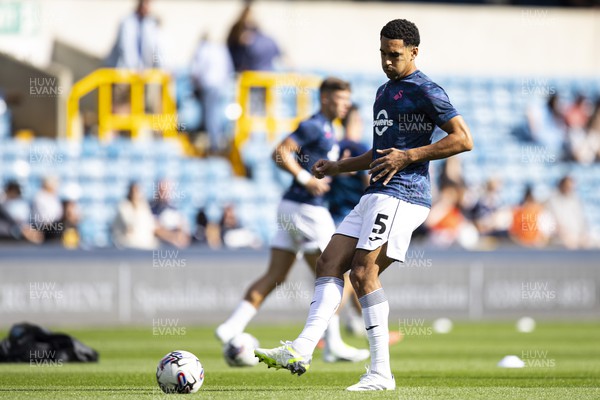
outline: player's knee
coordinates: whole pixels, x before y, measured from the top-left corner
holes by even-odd
[[[363,287],[367,277],[367,272],[365,266],[353,266],[350,272],[349,277],[353,287],[357,292]]]
[[[333,260],[325,253],[318,258],[316,268],[316,273],[317,277],[328,276],[336,276],[335,266]]]
[[[350,280],[357,294],[362,293],[364,288],[370,285],[374,279],[377,279],[377,275],[376,270],[373,265],[360,265],[354,264],[350,272]]]

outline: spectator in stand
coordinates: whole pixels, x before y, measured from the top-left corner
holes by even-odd
[[[236,214],[235,207],[231,204],[227,204],[223,209],[221,218],[218,223],[210,222],[204,209],[199,210],[196,220],[197,223],[196,240],[202,244],[206,244],[213,249],[218,249],[223,247],[230,248],[257,248],[262,245],[261,240],[251,231],[243,227],[239,221]]]
[[[441,162],[441,170],[437,181],[432,182],[432,198],[437,198],[441,189],[448,186],[454,186],[459,192],[460,199],[468,200],[468,195],[466,199],[464,197],[469,194],[466,183],[464,179],[462,166],[460,158],[456,157],[449,157]],[[434,168],[439,164],[433,163],[431,168]]]
[[[565,121],[567,125],[570,129],[584,129],[588,123],[590,116],[590,106],[585,96],[579,93],[576,97],[573,103],[567,110],[565,113]]]
[[[230,248],[258,248],[262,244],[259,238],[251,231],[242,226],[238,219],[234,205],[229,204],[224,207],[222,217],[220,222],[221,240],[225,247]]]
[[[468,248],[474,247],[477,243],[478,239],[478,235],[477,231],[470,221],[464,217],[462,210],[462,198],[464,190],[461,186],[447,182],[439,191],[438,200],[432,205],[430,213],[424,224],[428,232],[430,241],[435,245],[441,247],[448,247],[454,244],[458,244],[463,247]]]
[[[208,245],[212,249],[219,249],[222,245],[220,224],[210,221],[204,208],[203,208],[198,211],[196,218],[196,223],[197,227],[193,239],[202,245]]]
[[[139,71],[152,68],[165,68],[164,55],[159,20],[150,14],[150,0],[138,0],[136,8],[134,13],[124,18],[120,23],[116,39],[112,49],[105,62],[108,67],[128,69]],[[113,88],[113,112],[117,114],[130,114],[130,85],[116,84]],[[148,85],[145,91],[145,105],[146,111],[154,113],[160,112],[162,95],[160,86],[155,85]]]
[[[548,219],[544,212],[544,206],[534,198],[532,187],[527,187],[525,193],[522,203],[514,211],[512,224],[509,230],[510,236],[515,242],[521,245],[529,247],[543,247],[547,245],[548,241],[548,236],[549,226]]]
[[[15,222],[21,225],[29,223],[31,213],[31,209],[27,201],[23,199],[19,183],[15,181],[10,181],[5,185],[4,192],[5,196],[4,197],[3,206],[5,210]]]
[[[587,165],[600,160],[600,98],[596,103],[590,116],[586,119],[582,114],[581,106],[576,108],[579,111],[571,111],[570,116],[571,124],[569,129],[568,142],[568,147],[571,159],[581,164]],[[584,121],[585,125],[581,125]]]
[[[546,204],[547,209],[556,224],[556,228],[553,239],[561,245],[569,249],[577,249],[589,247],[589,231],[582,202],[577,195],[575,191],[575,182],[571,177],[565,176],[559,182],[555,191]]]
[[[20,224],[16,222],[4,208],[3,204],[0,204],[0,241],[8,240],[12,241],[17,240],[25,240],[37,244],[43,243],[44,238],[43,234],[33,229],[27,224]]]
[[[508,230],[512,221],[512,213],[510,209],[502,206],[501,197],[501,182],[497,179],[491,178],[486,183],[485,191],[479,198],[471,211],[472,218],[480,236],[495,237],[503,238],[508,236]]]
[[[472,197],[470,192],[466,190],[466,184],[463,176],[461,160],[457,157],[450,157],[438,163],[431,163],[430,168],[432,169],[431,176],[438,175],[438,179],[431,179],[431,190],[432,198],[436,203],[441,194],[442,188],[452,187],[452,189],[446,189],[446,197],[449,191],[455,191],[460,200],[459,209],[462,210],[464,209],[469,210],[474,206],[474,200],[471,200]],[[425,222],[413,232],[413,239],[420,240],[430,241],[430,228]],[[438,168],[440,169],[439,174],[434,171]],[[421,190],[419,187],[414,189]]]
[[[120,23],[116,40],[110,53],[106,60],[106,66],[113,68],[122,68],[140,70],[151,68],[160,68],[164,67],[164,62],[160,29],[158,21],[156,18],[150,15],[150,0],[138,0],[136,8],[134,13],[124,18]]]
[[[359,171],[345,174],[341,174],[333,177],[328,194],[329,206],[329,210],[337,226],[351,210],[358,204],[359,200],[369,183],[369,177],[366,171]],[[340,159],[345,159],[351,157],[355,157],[368,151],[368,148],[359,141],[362,139],[364,125],[360,115],[359,109],[356,105],[352,105],[342,122],[344,129],[344,138],[339,143],[340,155]]]
[[[113,240],[116,246],[122,248],[147,249],[154,249],[158,247],[158,241],[155,235],[156,227],[156,222],[149,205],[141,189],[136,183],[131,183],[129,188],[126,200],[120,203],[118,207],[118,211],[112,227]]]
[[[6,184],[4,196],[0,205],[0,241],[5,240],[26,240],[33,243],[38,244],[43,242],[44,238],[43,234],[32,228],[30,221],[30,209],[28,204],[22,199],[20,186],[17,182],[11,181]]]
[[[166,179],[159,182],[151,207],[151,210],[156,219],[157,234],[162,241],[182,249],[186,247],[190,244],[191,237],[188,224],[185,217],[172,203],[174,184]]]
[[[226,148],[228,139],[225,135],[225,126],[224,121],[226,96],[233,83],[233,65],[227,47],[210,41],[208,33],[205,32],[194,54],[191,67],[191,74],[194,86],[194,93],[200,102],[202,110],[203,125],[209,137],[209,153],[218,153]]]
[[[237,20],[233,25],[228,35],[227,44],[233,63],[236,72],[251,71],[271,71],[275,69],[275,60],[281,56],[281,52],[275,41],[260,30],[251,10],[252,1],[247,1],[245,7]]]
[[[63,206],[58,194],[59,180],[55,176],[45,177],[42,181],[42,186],[40,190],[35,196],[33,201],[32,212],[30,218],[30,223],[33,228],[43,233],[45,240],[51,240],[61,236],[62,230],[60,226],[60,222],[63,216]]]
[[[72,200],[65,200],[62,202],[63,210],[63,216],[61,220],[61,225],[62,231],[61,242],[65,248],[72,249],[79,247],[80,237],[78,226],[80,222],[80,213],[79,208],[76,202]]]
[[[544,147],[549,156],[555,156],[558,161],[563,158],[565,148],[567,129],[565,118],[560,106],[559,96],[556,93],[551,95],[543,106],[534,106],[529,109],[527,117],[528,117],[529,130],[532,141]]]

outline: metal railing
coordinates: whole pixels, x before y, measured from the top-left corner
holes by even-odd
[[[73,140],[81,139],[83,132],[79,106],[81,98],[95,90],[98,90],[98,135],[101,142],[110,141],[112,131],[130,131],[132,140],[140,139],[144,130],[161,131],[165,138],[177,138],[177,116],[170,75],[163,71],[154,69],[139,71],[116,69],[98,69],[74,84],[69,95],[67,107],[67,138]],[[129,101],[130,113],[115,113],[113,109],[113,89],[115,85],[130,85]],[[146,85],[160,85],[160,113],[147,113],[146,108]]]
[[[316,76],[288,73],[279,73],[247,71],[240,74],[237,87],[237,102],[241,107],[242,113],[236,124],[231,154],[230,158],[234,173],[238,175],[245,175],[245,169],[240,153],[244,144],[250,137],[253,132],[262,132],[266,133],[268,141],[275,141],[280,133],[293,131],[301,120],[309,116],[312,111],[317,108],[313,99],[314,91],[318,89],[322,79]],[[277,108],[285,95],[295,97],[295,115],[289,117],[278,115]],[[260,112],[256,113],[252,106],[252,90],[264,91],[264,107],[259,106]]]

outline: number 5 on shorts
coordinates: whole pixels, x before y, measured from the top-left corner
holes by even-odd
[[[379,227],[380,228],[373,228],[372,233],[378,234],[382,234],[386,231],[387,227],[383,221],[387,220],[389,216],[384,214],[380,213],[376,215],[376,218],[374,224],[375,225]]]

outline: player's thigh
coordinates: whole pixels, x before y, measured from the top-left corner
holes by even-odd
[[[263,276],[264,279],[277,283],[278,282],[283,282],[286,278],[296,259],[296,254],[293,252],[288,250],[275,248],[271,248],[271,252],[270,259],[267,271]]]
[[[375,277],[380,275],[386,269],[396,260],[389,258],[386,253],[387,251],[387,242],[385,244],[373,250],[357,249],[352,260],[351,266],[351,270],[357,272],[362,275],[367,275],[371,277]]]
[[[317,276],[340,276],[350,269],[351,264],[357,242],[357,238],[352,237],[339,234],[334,234],[331,239],[325,250],[319,259],[317,265]]]

